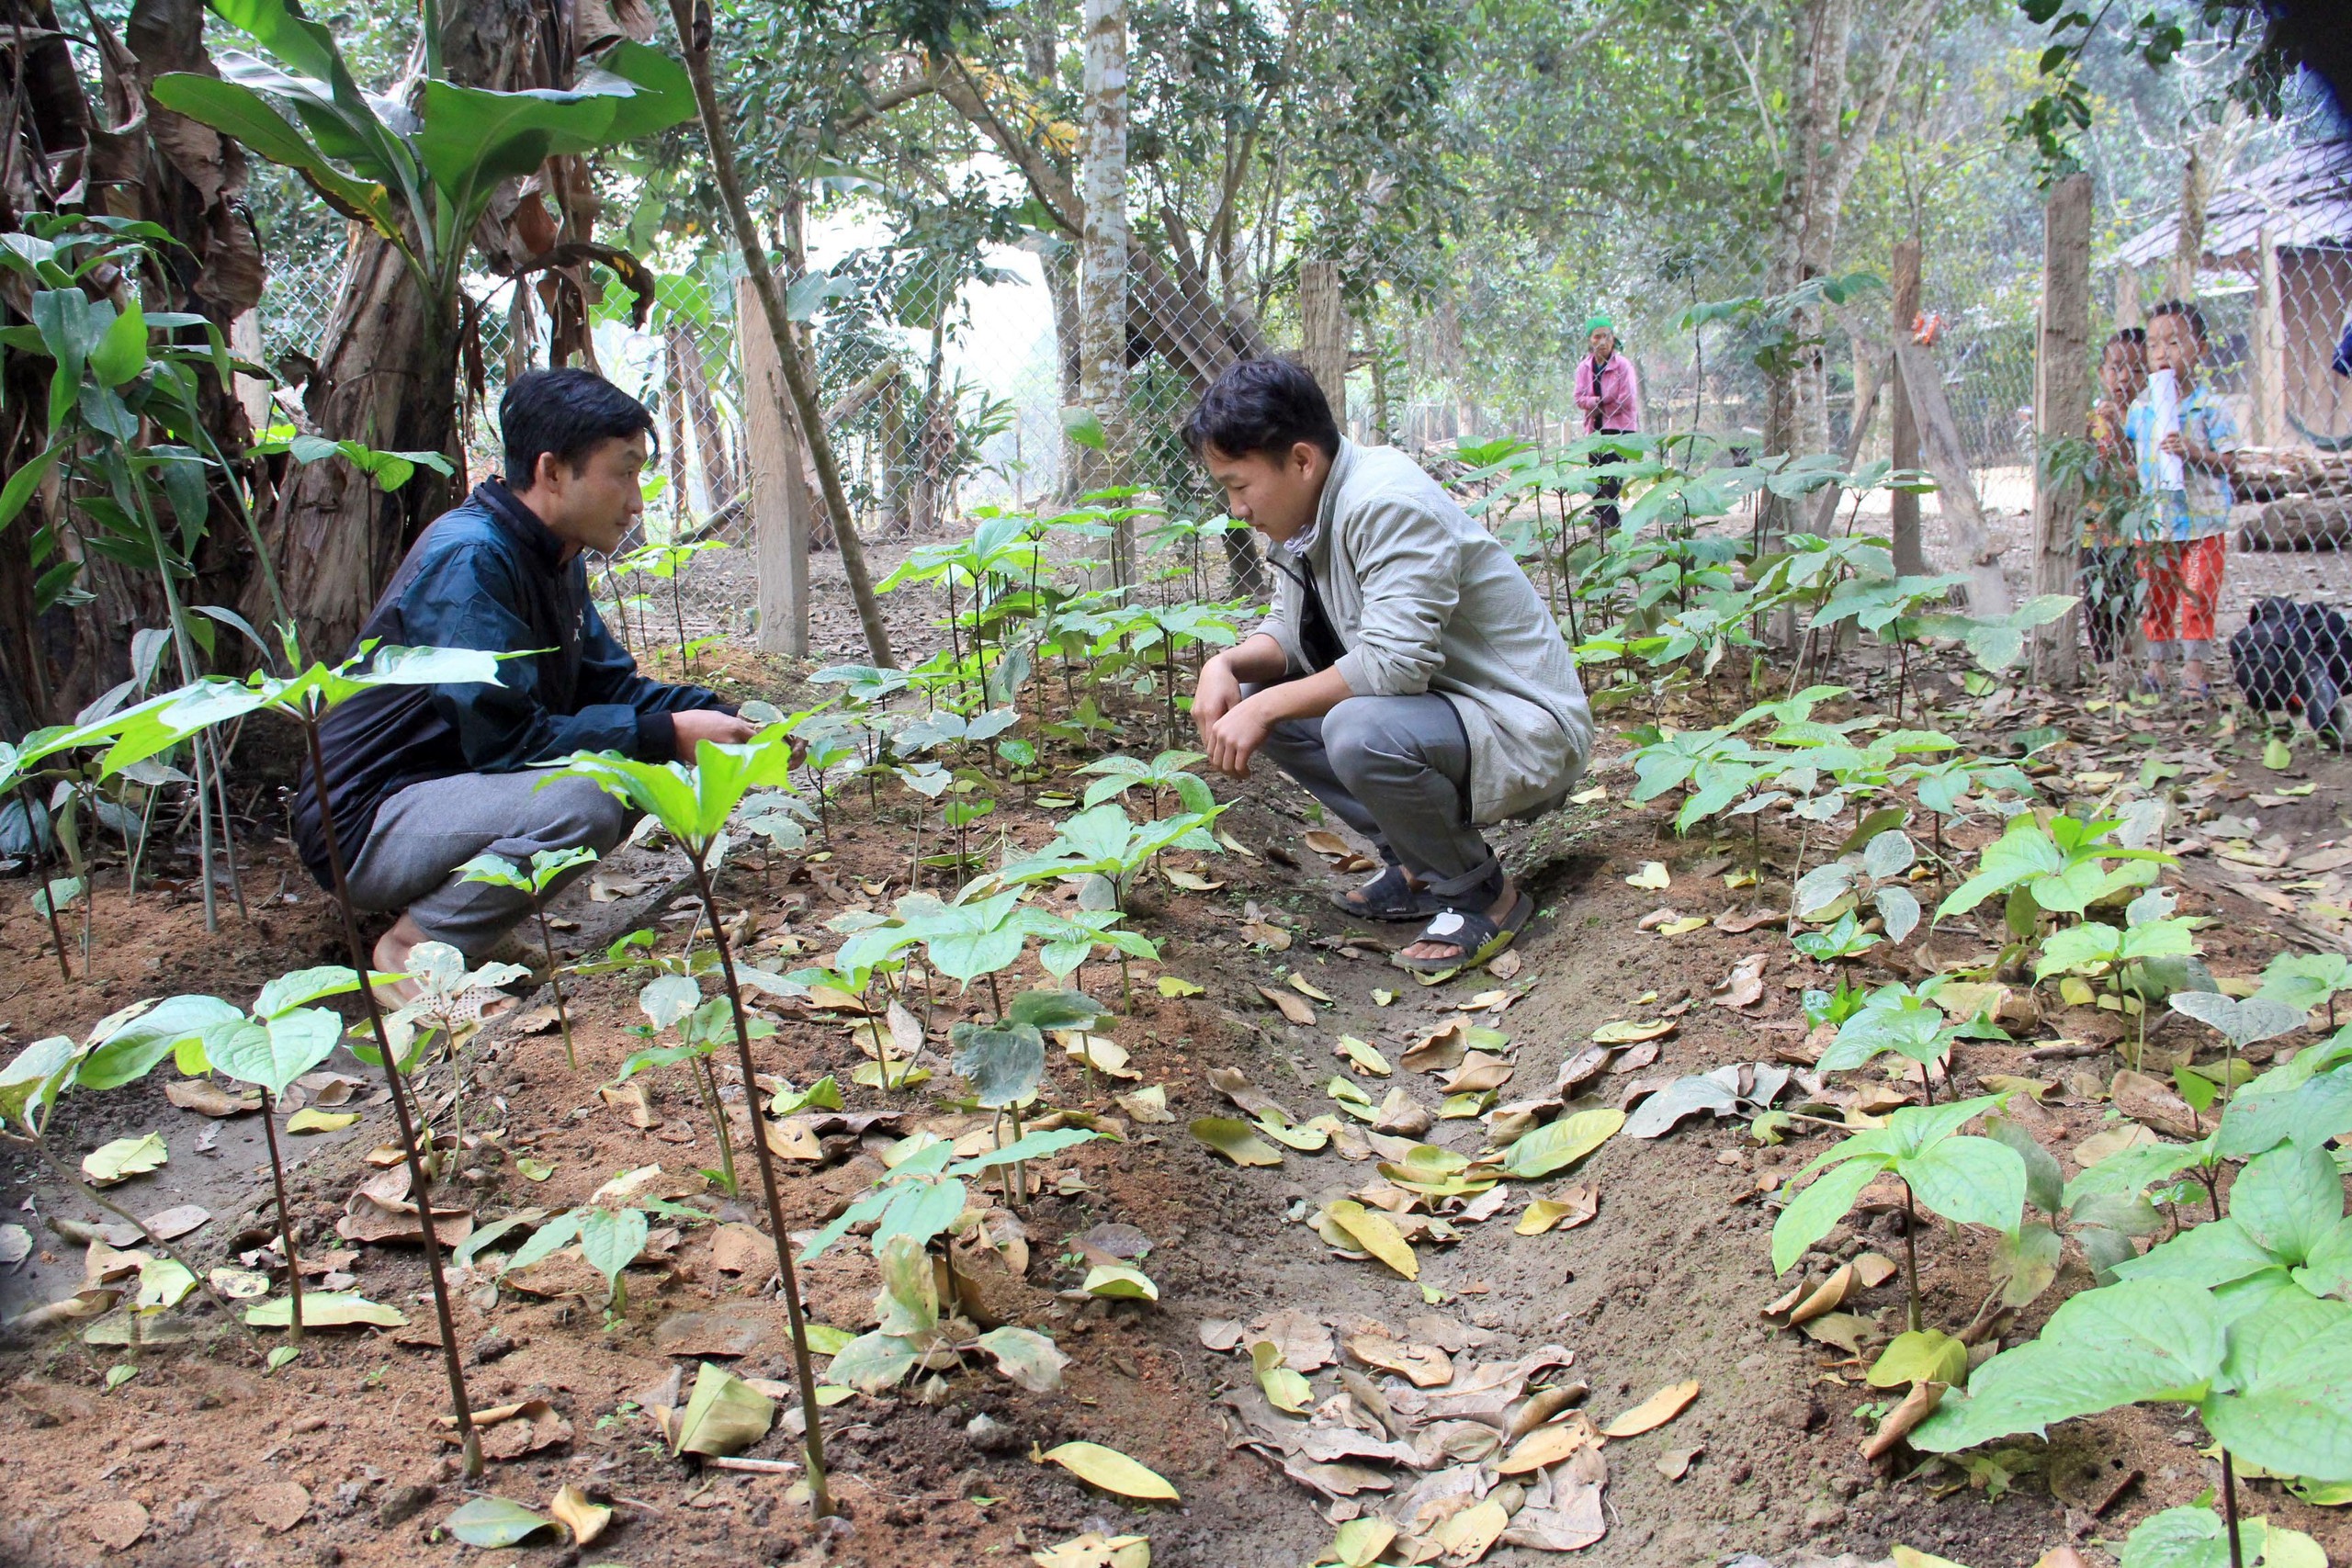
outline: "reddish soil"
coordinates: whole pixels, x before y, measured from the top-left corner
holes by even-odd
[[[632,1400],[695,1357],[665,1351],[691,1312],[740,1319],[738,1372],[789,1379],[780,1306],[750,1278],[715,1269],[711,1226],[691,1226],[630,1272],[626,1318],[605,1327],[594,1275],[460,1298],[457,1329],[478,1406],[546,1398],[571,1426],[569,1440],[492,1468],[479,1489],[540,1508],[567,1482],[617,1507],[615,1529],[594,1547],[473,1552],[438,1530],[468,1492],[435,1423],[447,1399],[414,1247],[359,1247],[352,1288],[409,1314],[408,1330],[319,1331],[279,1373],[199,1298],[172,1315],[191,1337],[128,1355],[56,1331],[0,1345],[0,1452],[17,1486],[0,1527],[0,1562],[58,1564],[780,1562],[891,1564],[1012,1561],[1087,1529],[1148,1533],[1158,1564],[1267,1568],[1307,1562],[1331,1537],[1318,1500],[1231,1439],[1216,1395],[1251,1383],[1248,1360],[1203,1348],[1201,1325],[1292,1306],[1396,1327],[1435,1313],[1494,1359],[1563,1344],[1602,1416],[1686,1377],[1702,1393],[1675,1423],[1609,1448],[1609,1530],[1595,1562],[1700,1564],[1736,1551],[1881,1554],[1898,1540],[1981,1568],[2029,1564],[2052,1545],[2120,1541],[2135,1519],[2218,1483],[2195,1426],[2169,1411],[2128,1410],[2013,1450],[1996,1502],[1989,1469],[1866,1465],[1860,1362],[1761,1317],[1773,1296],[1759,1177],[1793,1171],[1826,1144],[1818,1129],[1759,1149],[1740,1122],[1696,1119],[1652,1144],[1619,1136],[1574,1174],[1600,1188],[1600,1218],[1577,1230],[1522,1238],[1499,1216],[1422,1254],[1424,1292],[1374,1263],[1339,1259],[1295,1217],[1371,1179],[1330,1151],[1238,1170],[1188,1135],[1192,1118],[1231,1111],[1204,1075],[1231,1066],[1304,1116],[1318,1113],[1342,1032],[1396,1055],[1492,979],[1413,986],[1323,901],[1338,882],[1305,843],[1306,797],[1261,769],[1224,821],[1251,852],[1204,863],[1221,891],[1153,894],[1136,922],[1164,946],[1114,1032],[1144,1084],[1165,1085],[1173,1124],[1136,1124],[1073,1063],[1053,1062],[1053,1102],[1122,1117],[1127,1136],[1049,1163],[1046,1192],[1026,1208],[1027,1272],[975,1274],[985,1314],[1049,1331],[1073,1360],[1060,1393],[1032,1395],[978,1369],[840,1406],[827,1419],[842,1520],[812,1529],[783,1476],[725,1472],[672,1459]],[[1802,1045],[1798,988],[1826,977],[1773,931],[1662,937],[1635,928],[1661,902],[1694,914],[1787,903],[1793,838],[1767,830],[1760,887],[1726,891],[1747,841],[1672,838],[1666,807],[1627,811],[1623,762],[1596,770],[1612,800],[1511,831],[1510,855],[1543,905],[1497,1026],[1517,1043],[1510,1098],[1539,1095],[1600,1024],[1690,1002],[1653,1065],[1604,1080],[1600,1096]],[[682,1068],[646,1075],[658,1127],[634,1128],[596,1095],[631,1049],[635,981],[571,982],[581,1071],[568,1071],[558,1035],[493,1022],[469,1051],[468,1162],[441,1197],[482,1218],[579,1202],[616,1173],[658,1162],[673,1174],[717,1163],[709,1127]],[[0,906],[0,1055],[142,998],[204,989],[241,1000],[279,970],[343,957],[326,907],[280,841],[244,848],[252,914],[206,936],[189,887],[123,897],[119,868],[98,878],[96,949],[63,986],[20,885]],[[172,1161],[112,1194],[141,1215],[195,1201],[214,1217],[182,1243],[200,1271],[264,1239],[269,1187],[254,1116],[216,1122],[164,1100],[168,1065],[141,1086],[66,1100],[51,1139],[67,1161],[122,1134],[162,1130]],[[876,815],[853,790],[821,863],[732,866],[721,897],[754,954],[789,967],[833,946],[828,918],[903,894],[911,806],[893,788]],[[1955,1088],[2003,1072],[2056,1080],[2029,1124],[2061,1158],[2114,1114],[2093,1095],[2114,1056],[2033,1062],[2028,1047],[2055,1034],[2108,1043],[2116,1021],[2076,1008],[2006,1044],[1963,1043]],[[71,1293],[82,1258],[47,1222],[107,1218],[14,1156],[0,1162],[0,1195],[35,1234],[34,1258],[0,1276],[0,1314]],[[2278,949],[2328,936],[2236,891],[2230,866],[2188,859],[2184,911],[2221,917],[2202,936],[2218,975],[2251,975]],[[291,1140],[305,1252],[322,1247],[391,1122],[379,1105],[348,1131]],[[1064,1301],[1085,1270],[1065,1240],[1107,1221],[1143,1232],[1159,1303]],[[1181,1506],[1135,1507],[1090,1490],[1030,1453],[1080,1437],[1124,1450],[1177,1483]],[[880,1172],[880,1131],[782,1167],[793,1226],[812,1228]],[[1978,1314],[1988,1248],[1935,1228],[1918,1237],[1928,1321],[1955,1329]],[[843,1027],[786,1006],[760,1066],[799,1083],[861,1060]],[[812,1316],[850,1330],[873,1323],[874,1268],[854,1240],[804,1272]],[[568,893],[573,943],[601,946],[665,884],[660,855],[616,861],[645,891],[607,903]],[[2316,790],[2260,816],[2296,852],[2335,833],[2345,765],[2312,765]],[[1899,1220],[1860,1215],[1826,1240],[1810,1274],[1868,1247],[1900,1257]],[[1295,972],[1339,1000],[1309,1028],[1286,1024],[1256,992]],[[2256,1482],[2250,1508],[2352,1551],[2352,1530]],[[1736,1012],[1708,993],[1748,953],[1767,954],[1765,999]],[[909,1132],[939,1116],[933,1083],[891,1098],[851,1088],[853,1111],[899,1110]],[[1048,818],[1009,786],[991,822],[1024,846],[1043,841]],[[2279,782],[2225,746],[2216,810]],[[1253,948],[1239,931],[1245,900],[1293,931],[1286,953]],[[1901,1327],[1900,1278],[1848,1303],[1886,1333]],[[718,1219],[766,1226],[745,1156],[746,1199],[696,1198]],[[291,1481],[308,1495],[307,1513],[280,1532],[256,1519]],[[1128,702],[1126,750],[1156,750],[1158,708]],[[2084,1279],[2073,1272],[2003,1333],[2012,1344]],[[790,694],[796,682],[738,657],[744,690]],[[1200,997],[1160,998],[1147,976],[1167,973],[1205,987]],[[1917,938],[1886,968],[1861,966],[1872,982],[1917,973]],[[1476,1122],[1443,1121],[1428,1137],[1475,1150]],[[128,1503],[145,1514],[136,1544],[107,1548]],[[686,940],[683,903],[654,922],[669,953]],[[1656,1465],[1664,1450],[1704,1448],[1679,1482]],[[1652,858],[1674,877],[1663,894],[1624,881]],[[789,1461],[797,1446],[779,1426],[752,1455]],[[1399,1069],[1396,1082],[1435,1109],[1434,1079]],[[933,1037],[976,1005],[942,995]],[[1938,957],[1985,950],[1947,927]],[[107,1393],[107,1369],[130,1359],[138,1375]],[[428,1105],[448,1092],[446,1066],[425,1076]],[[1090,965],[1088,989],[1113,996],[1116,978]],[[555,1168],[536,1183],[517,1169],[524,1155]],[[2193,739],[2167,730],[2145,744],[2166,753]],[[1489,1562],[1556,1561],[1505,1547]]]

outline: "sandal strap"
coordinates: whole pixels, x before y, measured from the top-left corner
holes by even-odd
[[[1439,911],[1424,927],[1414,942],[1430,942],[1456,946],[1466,955],[1476,952],[1500,931],[1500,926],[1481,909],[1449,907]]]
[[[1498,859],[1490,850],[1484,861],[1465,872],[1452,877],[1429,879],[1424,884],[1425,888],[1446,900],[1449,907],[1466,895],[1482,892],[1487,895],[1485,902],[1492,902],[1495,893],[1498,892],[1503,872]]]

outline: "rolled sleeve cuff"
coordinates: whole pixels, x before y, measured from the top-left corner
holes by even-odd
[[[635,756],[639,761],[660,761],[673,760],[676,754],[674,716],[668,712],[652,712],[637,715]]]
[[[1428,676],[1417,667],[1396,660],[1370,657],[1368,649],[1361,647],[1345,652],[1332,666],[1347,683],[1351,693],[1357,695],[1404,695],[1419,694],[1429,690]]]

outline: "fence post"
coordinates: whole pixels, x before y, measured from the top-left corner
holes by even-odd
[[[1120,483],[1127,452],[1125,406],[1129,312],[1128,286],[1130,231],[1124,205],[1127,195],[1127,97],[1128,40],[1125,0],[1084,0],[1082,10],[1083,58],[1080,116],[1080,174],[1083,206],[1078,296],[1080,346],[1080,401],[1096,415],[1103,447],[1083,458],[1080,494]],[[1134,525],[1123,519],[1105,543],[1110,581],[1121,586],[1134,581]]]
[[[2144,326],[2138,267],[2127,262],[2119,264],[2115,276],[2114,329],[2120,331]]]
[[[2081,488],[2077,474],[2057,481],[2048,472],[2047,458],[2054,443],[2085,440],[2088,427],[2090,366],[2089,331],[2092,192],[2090,175],[2076,172],[2052,184],[2045,201],[2045,251],[2041,310],[2036,357],[2034,485],[2036,548],[2032,586],[2037,594],[2067,593],[2075,591]],[[2078,676],[2079,607],[2036,631],[2035,673],[2046,684],[2071,685]]]
[[[1326,396],[1335,420],[1342,433],[1348,428],[1346,390],[1350,327],[1340,291],[1339,266],[1334,261],[1319,260],[1301,263],[1299,304],[1302,325],[1302,360]]]
[[[802,456],[771,333],[742,329],[735,334],[742,355],[750,504],[753,528],[759,618],[757,646],[762,652],[805,659],[808,652],[808,510]],[[761,305],[749,277],[737,282],[737,321],[763,325]]]
[[[1898,344],[1911,339],[1921,299],[1921,244],[1916,238],[1896,242],[1892,255],[1892,340]],[[1893,569],[1900,575],[1927,575],[1928,570],[1921,541],[1919,496],[1915,492],[1897,490],[1889,497]],[[1919,432],[1899,355],[1893,364],[1890,387],[1891,462],[1897,470],[1917,470],[1922,465]]]
[[[2255,391],[2253,413],[2254,440],[2261,446],[2284,446],[2289,441],[2286,416],[2285,349],[2278,253],[2267,227],[2257,231],[2257,280],[2253,345]]]

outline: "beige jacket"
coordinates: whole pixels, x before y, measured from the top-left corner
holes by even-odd
[[[1362,447],[1343,437],[1303,555],[1346,652],[1335,666],[1357,696],[1438,693],[1453,704],[1469,739],[1473,816],[1482,825],[1557,806],[1583,773],[1593,742],[1590,713],[1568,647],[1532,585],[1504,546],[1470,518],[1418,465],[1396,447]],[[1302,597],[1294,561],[1283,560],[1272,607],[1258,629],[1281,643],[1294,675],[1307,671],[1299,639]]]

